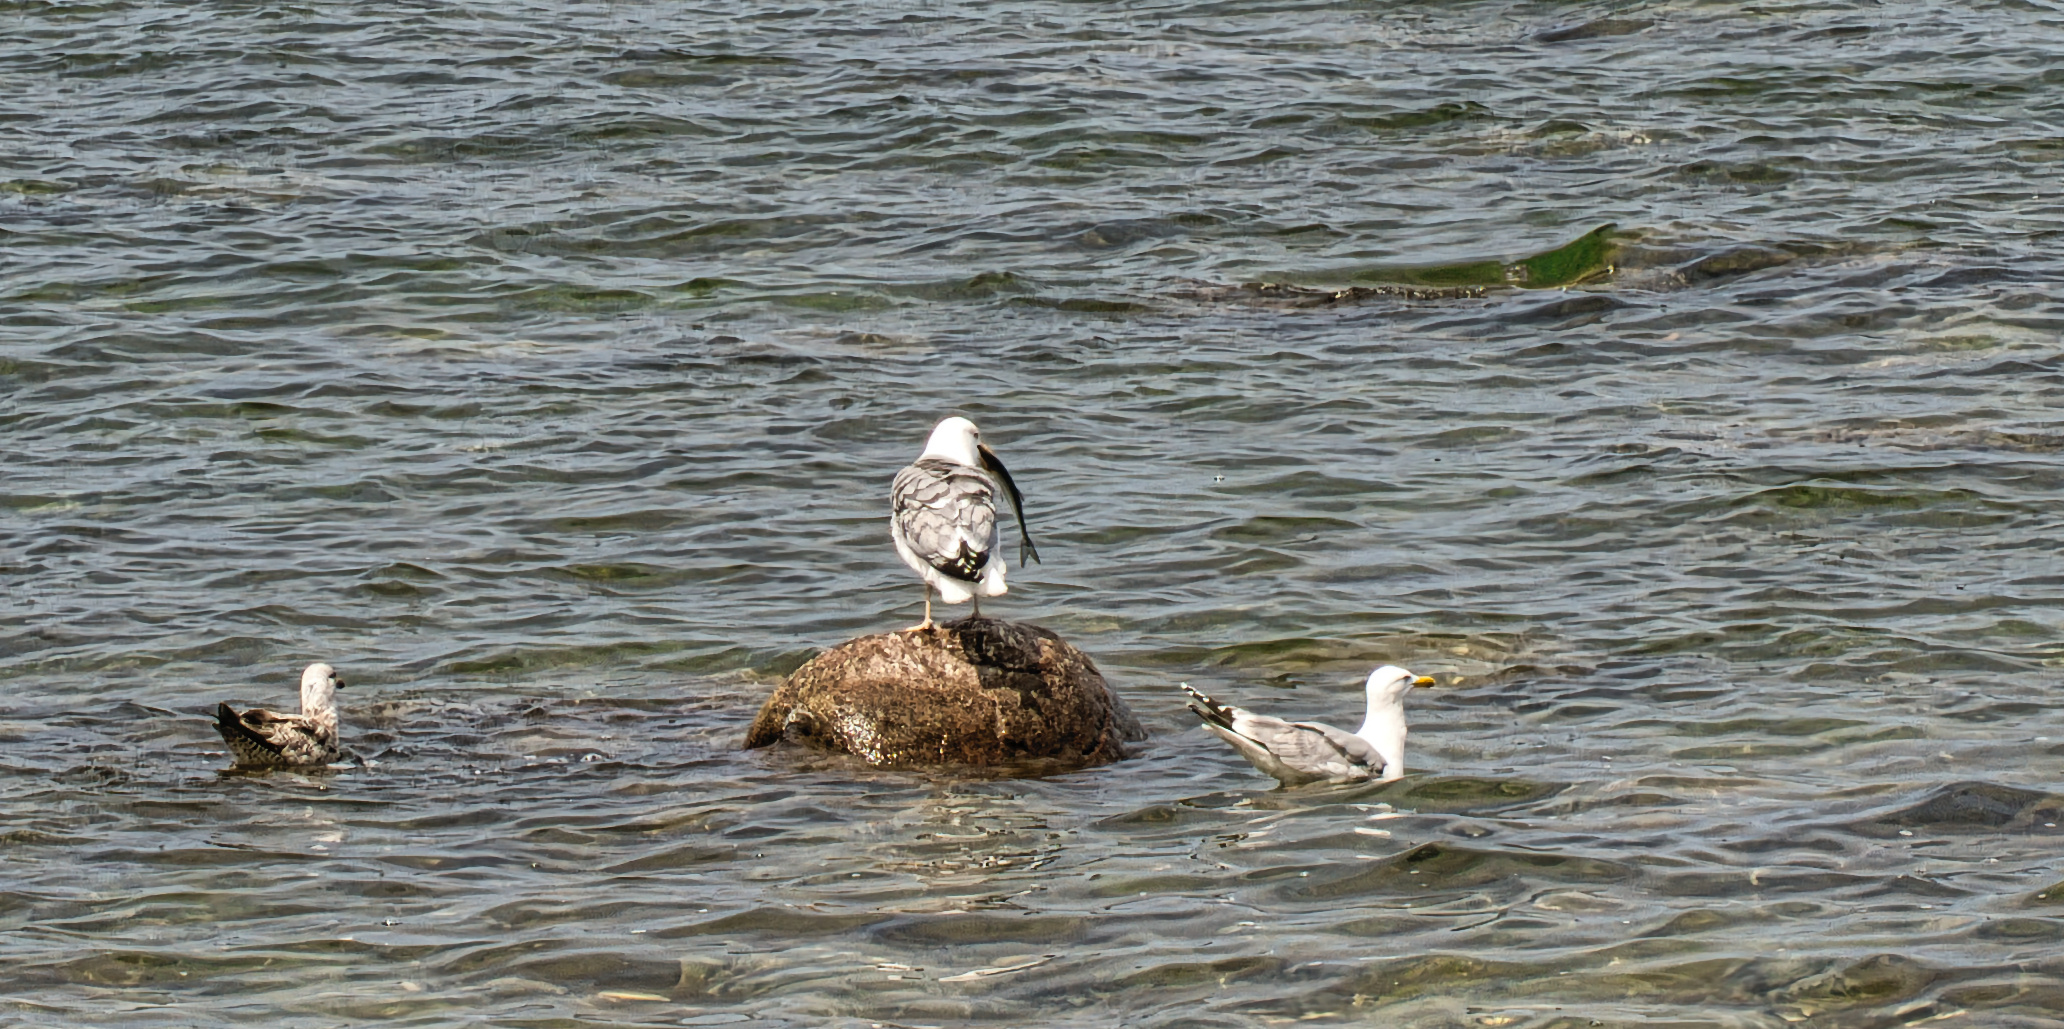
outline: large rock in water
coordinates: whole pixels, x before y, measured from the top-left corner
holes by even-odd
[[[1109,689],[1091,659],[1044,627],[983,618],[854,639],[814,658],[793,673],[765,703],[744,742],[748,750],[788,739],[858,756],[873,765],[914,766],[949,764],[988,766],[1023,764],[1044,771],[1097,764],[1126,758],[1125,742],[1144,740],[1147,733],[1127,706]]]

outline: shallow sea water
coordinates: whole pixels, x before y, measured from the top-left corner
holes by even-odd
[[[2064,711],[2059,705],[2064,339],[2064,13],[2053,3],[744,3],[730,5],[0,3],[0,812],[0,1023],[25,1025],[770,1026],[2036,1026],[2064,1011]],[[885,488],[940,415],[974,416],[1023,484],[1043,555],[992,612],[1049,625],[1091,653],[1155,734],[1130,762],[1035,780],[875,770],[787,748],[741,753],[736,742],[773,683],[819,648],[917,619],[919,590],[886,541]],[[1397,784],[1274,790],[1180,708],[1177,680],[1267,711],[1353,723],[1361,676],[1386,661],[1441,679],[1413,697],[1412,776]],[[230,775],[207,718],[216,700],[286,705],[301,663],[337,663],[356,763],[327,775]],[[1568,288],[1394,289],[1554,250],[1610,223],[1611,252]]]

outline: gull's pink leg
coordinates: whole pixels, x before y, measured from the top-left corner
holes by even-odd
[[[925,615],[924,620],[921,624],[907,628],[903,632],[913,632],[927,630],[933,627],[933,622],[931,612],[931,599],[932,589],[927,581],[924,585],[925,599]]]

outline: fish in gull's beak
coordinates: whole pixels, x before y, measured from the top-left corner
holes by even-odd
[[[1041,561],[1028,530],[1022,508],[1022,496],[1009,472],[994,451],[985,444],[977,443],[976,449],[985,468],[995,474],[1008,493],[1020,532],[1019,565],[1023,566],[1027,561]]]

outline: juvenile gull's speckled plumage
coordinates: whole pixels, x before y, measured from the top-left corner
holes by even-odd
[[[1008,471],[994,452],[980,442],[979,430],[967,418],[951,417],[937,424],[918,460],[898,473],[892,484],[891,534],[899,555],[925,582],[925,621],[915,628],[930,628],[932,591],[936,589],[945,604],[966,603],[978,596],[999,596],[1007,591],[995,501],[1000,486],[1008,494],[1018,521],[1021,561],[1039,559],[1024,523],[1021,497]]]
[[[316,662],[305,669],[301,681],[301,714],[287,714],[254,708],[239,713],[227,703],[218,704],[216,728],[230,748],[238,767],[269,768],[323,766],[341,757],[339,725],[334,691],[344,685],[330,665]]]
[[[1191,698],[1186,704],[1204,720],[1204,727],[1229,743],[1260,770],[1288,784],[1322,781],[1347,781],[1377,777],[1387,781],[1400,778],[1404,771],[1404,744],[1407,732],[1402,699],[1413,686],[1432,686],[1433,678],[1416,676],[1402,668],[1388,664],[1372,672],[1365,685],[1369,708],[1362,727],[1354,734],[1323,723],[1288,721],[1217,702],[1182,682],[1181,687]]]

